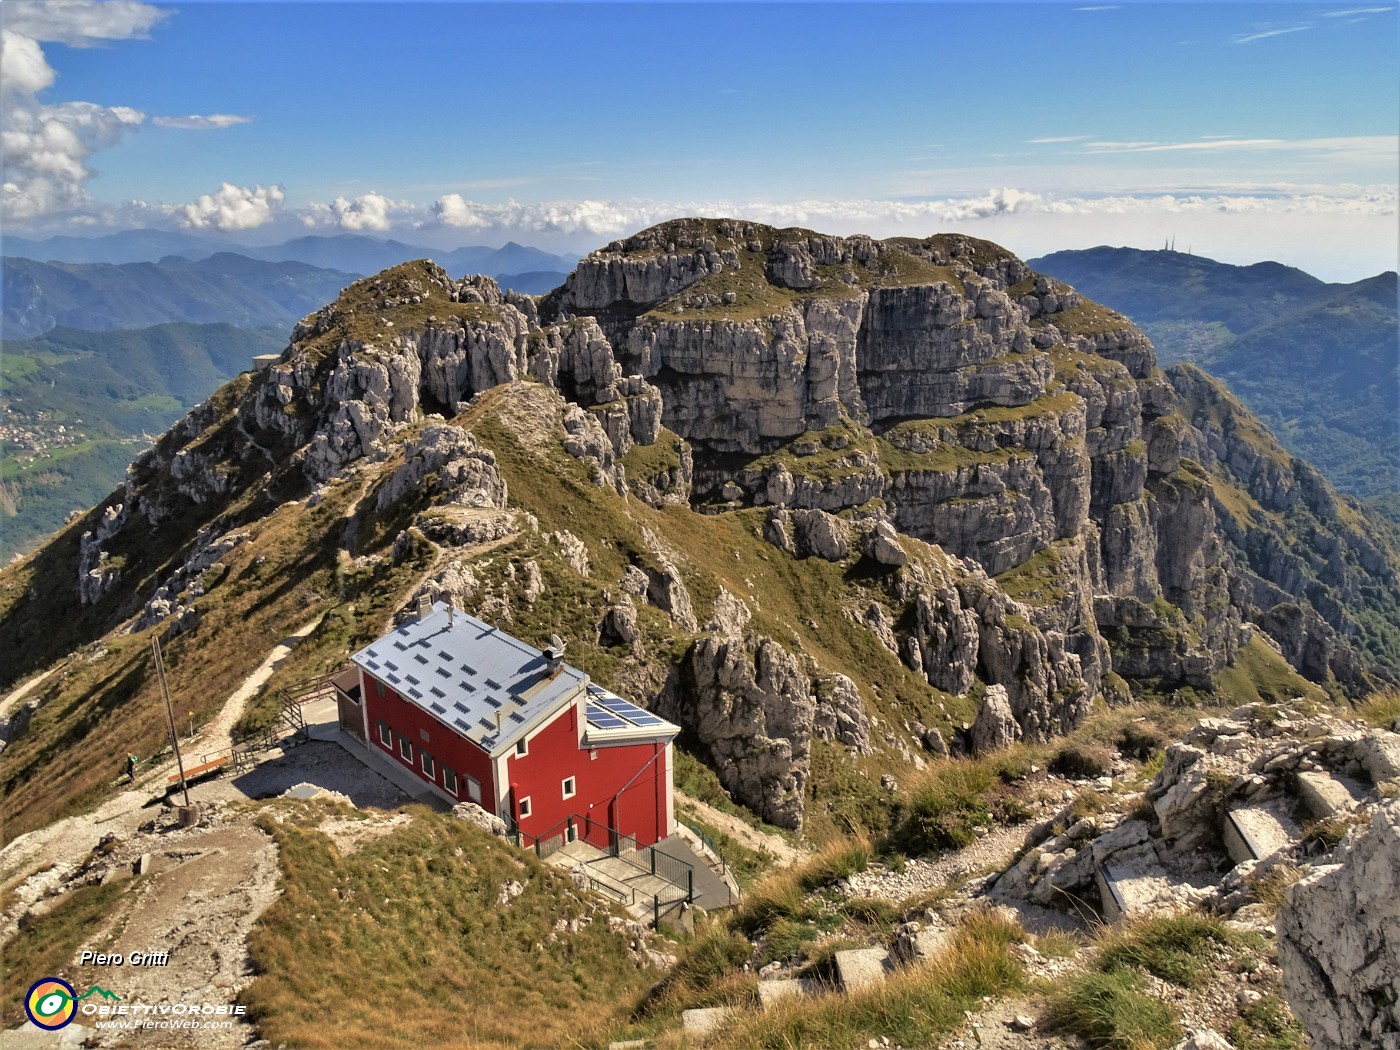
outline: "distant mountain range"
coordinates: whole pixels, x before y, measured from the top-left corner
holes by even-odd
[[[413,259],[432,258],[454,275],[489,274],[505,288],[539,295],[560,285],[576,260],[512,242],[498,248],[471,246],[445,251],[360,235],[307,236],[268,246],[246,246],[174,232],[135,229],[97,238],[55,237],[39,242],[20,237],[3,238],[3,333],[10,338],[36,335],[60,324],[88,330],[138,327],[170,322],[225,323],[248,327],[289,326],[356,279]]]
[[[550,272],[560,278],[548,287],[554,288],[577,261],[577,256],[554,254],[512,242],[498,248],[467,246],[447,251],[360,235],[309,235],[272,245],[252,246],[225,239],[214,239],[177,232],[153,230],[129,230],[93,238],[59,236],[41,240],[5,236],[3,243],[3,255],[45,262],[70,263],[110,263],[153,262],[173,255],[196,261],[225,251],[254,259],[276,262],[296,262],[365,276],[408,260],[430,258],[456,277],[472,273],[513,276]]]
[[[195,261],[173,256],[154,262],[111,264],[43,263],[21,258],[6,258],[3,273],[3,324],[6,337],[38,335],[60,325],[89,330],[135,328],[168,322],[227,323],[245,327],[275,326],[285,329],[356,279],[354,274],[320,268],[299,262],[265,262],[223,252]]]
[[[1286,448],[1314,463],[1342,490],[1374,501],[1392,518],[1400,521],[1400,331],[1397,327],[1397,275],[1392,271],[1351,284],[1329,284],[1298,270],[1273,262],[1238,267],[1179,252],[1101,247],[1051,254],[1028,263],[1130,317],[1152,338],[1162,363],[1190,362],[1223,379],[1250,409],[1264,418]]]

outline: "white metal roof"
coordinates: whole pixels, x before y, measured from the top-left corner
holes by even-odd
[[[395,690],[401,697],[495,756],[576,697],[589,681],[587,675],[563,662],[551,677],[543,652],[474,617],[437,603],[426,617],[412,619],[353,655],[351,661]]]

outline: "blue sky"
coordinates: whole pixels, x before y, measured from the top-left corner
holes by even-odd
[[[5,221],[12,233],[90,232],[150,225],[264,243],[307,232],[353,231],[437,246],[514,240],[579,252],[674,214],[720,212],[844,233],[916,234],[954,228],[996,240],[1025,255],[1106,242],[1155,247],[1167,235],[1203,254],[1239,262],[1275,257],[1332,278],[1356,278],[1396,265],[1400,106],[1396,6],[1389,4],[589,4],[183,3],[12,0],[0,7],[4,31]]]

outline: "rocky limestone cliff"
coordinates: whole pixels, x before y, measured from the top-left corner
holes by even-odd
[[[409,263],[358,283],[298,325],[280,362],[235,381],[173,428],[132,467],[126,486],[74,527],[74,536],[29,563],[59,574],[92,639],[122,621],[143,629],[197,614],[211,544],[291,504],[358,492],[324,535],[346,572],[377,572],[432,553],[428,585],[507,618],[544,601],[562,633],[576,637],[569,606],[548,603],[550,571],[590,579],[589,563],[619,556],[618,528],[635,528],[636,504],[755,522],[767,559],[837,566],[855,601],[834,624],[770,618],[761,593],[745,595],[765,628],[731,629],[685,582],[703,569],[702,543],[668,544],[664,517],[649,525],[584,627],[591,644],[629,645],[650,661],[639,679],[738,798],[777,824],[800,825],[814,742],[914,755],[928,741],[962,740],[949,712],[963,712],[973,747],[1047,738],[1083,721],[1096,697],[1212,689],[1255,633],[1310,677],[1351,692],[1400,670],[1400,599],[1395,552],[1313,470],[1283,454],[1259,424],[1200,372],[1156,369],[1150,343],[1132,325],[986,242],[950,235],[874,242],[727,220],[686,219],[664,224],[590,254],[557,292],[541,299],[504,293],[487,277],[453,278],[429,262]],[[821,631],[862,631],[919,688],[917,708],[876,723],[865,707],[896,702],[862,693],[859,663],[841,663]],[[32,595],[11,603],[17,676],[54,658],[38,624],[71,599]],[[530,470],[562,449],[607,499],[583,522],[550,500],[556,479]],[[473,552],[523,532],[545,545],[501,579],[477,579]],[[671,636],[659,651],[646,646],[654,612]],[[522,506],[558,516],[548,530]]]

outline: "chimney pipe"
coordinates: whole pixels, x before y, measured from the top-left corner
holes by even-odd
[[[559,672],[563,664],[564,644],[557,634],[551,634],[549,646],[544,651],[546,662],[546,673],[552,677]]]
[[[420,620],[425,620],[432,610],[432,600],[428,594],[423,594],[418,597],[417,602],[417,618]]]

